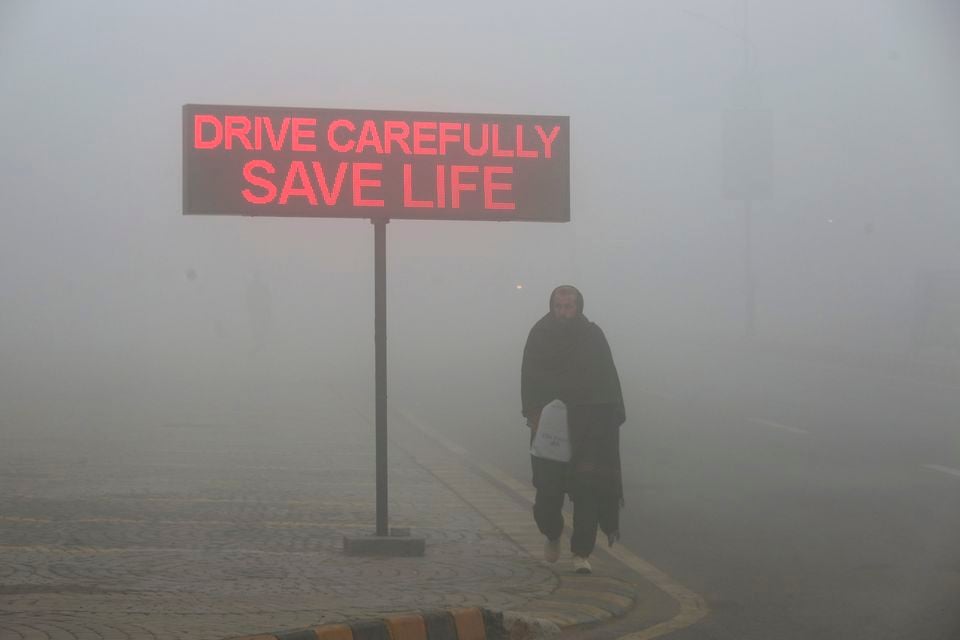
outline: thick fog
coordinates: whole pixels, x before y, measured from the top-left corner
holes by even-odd
[[[960,349],[960,219],[960,10],[952,0],[816,2],[697,0],[608,3],[292,2],[34,3],[23,0],[0,5],[0,203],[0,424],[4,429],[145,428],[173,424],[254,425],[286,420],[310,421],[314,385],[333,384],[373,404],[373,227],[363,220],[183,216],[181,197],[181,105],[193,103],[566,115],[570,116],[572,219],[568,224],[395,221],[388,225],[388,307],[391,401],[420,406],[463,398],[519,425],[519,364],[526,331],[546,310],[550,288],[575,283],[585,295],[586,315],[606,330],[626,384],[682,364],[669,361],[672,343],[740,343],[748,333],[745,204],[724,192],[724,119],[729,110],[749,108],[770,114],[769,192],[751,200],[750,252],[755,312],[753,342],[784,347],[956,363]]]

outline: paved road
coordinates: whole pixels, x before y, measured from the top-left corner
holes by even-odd
[[[657,365],[645,370],[620,357],[631,419],[622,438],[628,506],[624,513],[625,545],[704,597],[712,612],[703,622],[670,636],[677,639],[858,638],[958,638],[960,629],[960,388],[865,370],[761,354],[745,357],[729,350],[689,348],[649,357]],[[503,429],[488,424],[503,418],[503,408],[460,408],[479,424],[455,435],[470,448],[523,480],[529,477],[517,420]],[[443,422],[457,407],[436,407],[433,419]]]

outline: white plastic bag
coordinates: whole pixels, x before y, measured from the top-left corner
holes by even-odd
[[[531,455],[560,462],[567,462],[571,459],[566,405],[557,398],[544,407],[540,415],[539,424],[530,449]]]

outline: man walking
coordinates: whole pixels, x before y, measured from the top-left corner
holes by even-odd
[[[578,573],[591,573],[588,558],[594,549],[598,527],[606,534],[610,545],[619,539],[619,513],[623,500],[619,445],[619,427],[626,419],[620,383],[609,345],[601,329],[583,315],[583,295],[574,287],[565,285],[556,288],[550,295],[550,311],[531,328],[524,350],[521,377],[522,411],[531,430],[531,441],[536,432],[543,407],[557,398],[567,406],[571,459],[567,463],[531,456],[536,497],[534,515],[538,528],[546,536],[544,558],[551,563],[559,559],[560,539],[564,526],[562,511],[565,494],[569,493],[574,505],[571,545],[574,567]]]

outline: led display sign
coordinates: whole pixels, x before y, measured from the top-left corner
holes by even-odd
[[[183,106],[183,213],[267,216],[568,222],[570,218],[569,157],[569,117],[554,116],[504,115],[207,105]]]

